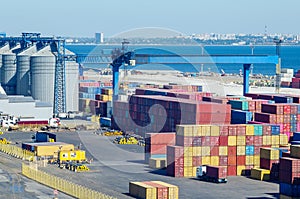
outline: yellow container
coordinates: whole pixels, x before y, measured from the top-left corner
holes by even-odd
[[[279,144],[282,145],[287,145],[288,143],[288,136],[285,134],[280,134],[279,137]]]
[[[184,177],[193,177],[193,167],[191,166],[185,166],[184,169]]]
[[[210,165],[211,161],[211,157],[209,156],[204,156],[206,157],[202,157],[202,165]]]
[[[273,136],[263,136],[263,145],[271,145],[272,143],[272,138],[271,137]]]
[[[209,132],[211,132],[211,136],[220,136],[220,127],[216,125],[212,125],[211,127],[211,131]]]
[[[37,156],[49,156],[58,157],[58,151],[60,150],[65,151],[69,151],[73,150],[74,152],[74,145],[72,144],[68,144],[60,142],[41,142],[39,143],[31,143],[31,147],[32,145],[34,148],[34,150]]]
[[[210,166],[219,166],[219,156],[211,156],[210,162]]]
[[[242,165],[238,166],[237,167],[237,175],[240,176],[242,175],[244,170],[246,169],[246,166]]]
[[[202,125],[201,130],[202,128],[202,134],[201,132],[202,136],[211,136],[210,127],[210,125]]]
[[[85,151],[81,150],[76,150],[72,151],[68,150],[63,150],[61,151],[60,151],[58,155],[59,161],[63,162],[70,161],[84,161],[86,160]]]
[[[200,125],[196,125],[193,130],[193,135],[196,136],[202,136],[202,127]]]
[[[255,166],[259,167],[260,165],[260,156],[258,155],[254,155],[254,160],[253,158],[254,163],[254,167]]]
[[[249,165],[253,165],[254,163],[254,156],[246,156],[246,165],[248,166]]]
[[[237,155],[245,155],[246,151],[245,153],[246,150],[246,147],[244,146],[237,146]]]
[[[166,167],[167,166],[166,163],[166,158],[150,158],[149,161],[149,167],[155,169],[161,169]]]
[[[109,94],[108,101],[112,101],[113,97],[110,95]]]
[[[237,136],[228,136],[228,146],[236,146]]]
[[[184,147],[184,157],[189,157],[193,156],[193,147]]]
[[[279,145],[280,141],[279,143],[279,136],[277,135],[274,136],[274,134],[271,138],[271,145]]]
[[[197,171],[197,167],[193,167],[193,177],[196,177],[197,173],[196,175]]]
[[[193,166],[193,158],[192,157],[188,157],[184,156],[184,164],[185,168],[186,166],[190,167]]]
[[[246,125],[246,135],[254,135],[254,126],[252,125]]]
[[[237,136],[237,146],[245,146],[246,144],[246,136]]]
[[[219,156],[227,156],[228,154],[228,147],[226,146],[220,146],[219,149]]]
[[[201,147],[193,147],[193,156],[201,156],[202,155],[201,151]]]
[[[270,180],[270,170],[263,169],[257,168],[252,168],[251,171],[251,178],[259,180],[263,180],[265,181]]]
[[[260,148],[260,157],[265,159],[274,160],[279,160],[280,155],[279,150],[272,148]]]
[[[204,148],[203,146],[201,150],[203,150],[201,152],[203,157],[204,156],[210,156],[210,147],[208,146],[204,146]]]
[[[176,129],[176,134],[182,136],[193,136],[193,126],[191,125],[178,125]]]
[[[152,181],[155,183],[168,187],[168,198],[171,199],[178,199],[179,197],[179,188],[177,186],[163,182],[159,181]],[[196,177],[196,174],[195,175]]]
[[[300,158],[300,146],[298,145],[291,145],[290,147],[290,151],[291,157],[298,158]]]
[[[156,199],[157,197],[157,188],[143,183],[144,182],[130,182],[129,185],[129,194],[134,197],[144,199]]]

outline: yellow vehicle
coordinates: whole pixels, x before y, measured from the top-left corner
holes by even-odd
[[[81,150],[70,150],[68,151],[59,151],[58,156],[58,162],[61,163],[74,161],[77,162],[82,162],[86,161],[85,151]]]
[[[108,130],[104,132],[103,135],[106,136],[119,136],[123,134],[123,132],[115,130]]]
[[[129,138],[123,137],[119,137],[115,139],[114,142],[114,143],[119,144],[138,144],[138,140],[136,138],[132,137],[127,137]]]
[[[5,139],[7,138],[0,138],[0,144],[10,144],[11,142],[7,140]]]
[[[69,162],[71,163],[67,163],[65,166],[65,168],[72,171],[77,172],[89,171],[90,170],[86,165],[79,163]]]

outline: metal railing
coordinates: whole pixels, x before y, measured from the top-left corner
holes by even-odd
[[[34,157],[35,156],[33,152],[26,150],[23,149],[17,146],[8,144],[0,144],[0,151],[1,151],[16,158],[17,158],[29,161],[33,161]]]
[[[82,199],[115,199],[114,197],[104,194],[94,190],[88,188],[69,181],[64,179],[47,173],[36,169],[29,166],[24,163],[22,165],[22,174],[27,177],[52,188],[60,191],[74,197]]]

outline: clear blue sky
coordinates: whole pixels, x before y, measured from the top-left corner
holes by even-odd
[[[44,35],[78,36],[93,37],[95,32],[104,32],[105,36],[111,36],[130,29],[146,27],[159,27],[171,29],[187,34],[198,33],[264,33],[264,25],[267,25],[269,33],[289,33],[300,34],[300,28],[299,24],[300,14],[299,10],[300,6],[300,0],[126,0],[51,0],[47,1],[43,0],[1,0],[0,23],[0,31],[7,32],[8,35],[18,35],[22,32],[27,31],[31,32],[34,31],[40,32]]]

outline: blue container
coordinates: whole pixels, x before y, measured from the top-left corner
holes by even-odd
[[[100,121],[101,126],[110,127],[111,127],[111,118],[103,117],[102,118],[101,116]]]
[[[197,89],[198,92],[202,92],[203,90],[203,86],[199,85]]]
[[[290,121],[291,119],[291,123],[297,123],[297,115],[295,114],[291,114],[290,119],[291,117]]]
[[[254,155],[254,146],[253,145],[250,145],[246,146],[246,155],[251,156],[249,155]]]
[[[293,137],[293,141],[300,141],[300,132],[294,132]]]
[[[292,97],[282,96],[274,96],[274,99],[275,103],[293,103],[293,98]]]
[[[295,123],[291,123],[291,129],[290,127],[291,131],[292,132],[296,132],[297,130],[297,124]]]
[[[244,124],[248,123],[248,122],[253,120],[253,113],[248,111],[235,110],[231,110],[231,123],[234,124]]]
[[[271,128],[271,134],[274,135],[279,135],[280,133],[280,126],[278,125],[272,125]]]
[[[297,113],[300,114],[300,104],[296,104],[297,108]]]
[[[262,125],[254,125],[254,135],[258,136],[262,136],[263,134],[263,129]]]
[[[293,141],[292,140],[291,145],[300,145],[300,141]]]
[[[275,104],[275,101],[271,100],[268,100],[268,104]]]
[[[281,194],[293,197],[299,197],[300,195],[300,185],[290,184],[284,183],[280,183],[279,187],[280,186],[279,190],[280,188],[280,194]]]

